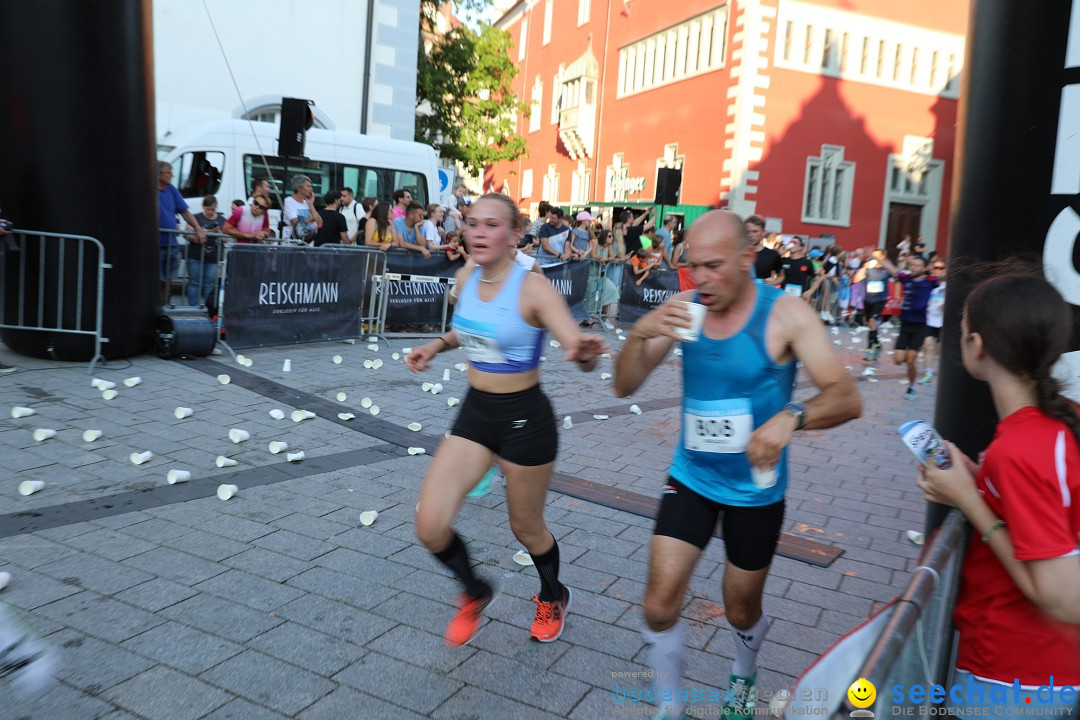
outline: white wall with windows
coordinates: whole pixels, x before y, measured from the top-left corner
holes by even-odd
[[[855,162],[844,160],[844,146],[823,145],[820,157],[807,157],[802,212],[802,222],[846,227],[850,226],[851,211],[855,172]]]
[[[777,22],[777,39],[774,62],[776,67],[954,99],[958,97],[965,46],[965,37],[794,0],[780,0]]]
[[[256,122],[276,122],[282,96],[314,100],[318,125],[358,133],[366,116],[370,133],[412,141],[415,123],[415,80],[420,4],[383,0],[361,0],[345,3],[334,0],[310,0],[302,4],[289,0],[264,0],[253,14],[251,5],[230,0],[208,0],[204,3],[185,0],[152,0],[156,126],[159,145],[168,146],[170,136],[193,124],[245,116],[245,111]],[[320,21],[319,63],[335,69],[331,74],[313,73],[309,64],[298,63],[295,51],[274,52],[272,38],[295,38],[297,27],[310,27],[313,17]],[[365,44],[369,2],[373,3],[372,72],[367,108],[363,106]],[[214,39],[215,28],[224,47],[224,56]],[[229,66],[235,76],[240,95],[230,78]]]
[[[617,97],[624,97],[724,68],[728,10],[725,4],[620,48],[617,91]]]

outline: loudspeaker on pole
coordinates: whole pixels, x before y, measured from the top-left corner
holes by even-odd
[[[681,186],[681,169],[669,168],[659,168],[657,174],[655,203],[659,205],[665,205],[669,206],[678,205],[679,201]]]
[[[280,157],[303,157],[305,149],[306,131],[311,128],[314,122],[314,117],[311,109],[312,101],[304,99],[290,98],[283,98],[281,108],[278,153]]]

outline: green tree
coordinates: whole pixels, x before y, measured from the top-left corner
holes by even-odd
[[[426,106],[416,119],[416,141],[431,144],[445,160],[461,162],[469,171],[480,172],[487,165],[500,160],[514,160],[525,153],[525,140],[515,132],[516,118],[528,106],[513,95],[512,82],[517,73],[509,53],[512,43],[509,34],[490,25],[481,24],[478,32],[462,25],[441,36],[431,34],[430,49],[421,41],[417,78],[417,107]],[[423,23],[430,25],[430,16],[422,12]]]

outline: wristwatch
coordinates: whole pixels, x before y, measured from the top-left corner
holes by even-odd
[[[795,401],[787,403],[783,408],[783,411],[789,414],[796,419],[796,430],[800,430],[804,428],[807,422],[807,410],[805,404]]]

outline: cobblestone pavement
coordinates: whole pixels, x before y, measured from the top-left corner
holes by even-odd
[[[564,718],[651,717],[641,704],[613,701],[613,686],[643,688],[648,681],[625,674],[647,669],[639,628],[651,522],[636,515],[551,492],[546,517],[560,544],[564,579],[576,596],[563,638],[548,645],[528,641],[536,573],[511,561],[518,547],[508,527],[502,491],[466,503],[456,526],[485,575],[501,579],[505,591],[473,644],[450,652],[441,639],[457,590],[454,582],[413,538],[413,506],[430,455],[409,456],[407,446],[435,447],[457,413],[446,402],[467,390],[459,352],[444,354],[424,377],[415,376],[390,355],[417,341],[399,340],[373,351],[362,341],[252,350],[250,369],[230,362],[228,355],[173,363],[145,356],[100,367],[95,377],[117,382],[118,397],[107,401],[90,384],[85,365],[65,365],[0,354],[23,371],[0,378],[0,447],[4,468],[0,490],[0,569],[13,577],[0,596],[60,657],[59,683],[32,704],[0,701],[0,717],[36,720],[239,718]],[[905,402],[899,370],[883,363],[873,381],[861,375],[864,336],[844,329],[832,336],[864,395],[864,416],[838,430],[800,433],[793,447],[785,530],[844,549],[827,569],[777,557],[766,587],[766,609],[774,622],[761,653],[759,686],[765,695],[789,685],[809,662],[904,585],[917,553],[903,531],[922,527],[924,507],[895,428],[907,419],[932,416],[934,386],[921,386],[918,399]],[[558,470],[572,476],[656,496],[678,434],[679,358],[670,356],[634,398],[617,400],[600,372],[611,372],[611,360],[583,375],[548,347],[543,383],[559,414],[571,415],[574,428],[562,431]],[[733,649],[719,597],[724,550],[719,540],[709,546],[690,585],[687,684],[713,688],[725,684]],[[266,449],[276,439],[307,456],[298,464]],[[22,480],[44,480],[46,488],[26,498],[16,492]],[[223,503],[214,494],[219,482],[239,485],[239,495]],[[191,482],[168,485],[169,469],[190,470]],[[295,409],[312,409],[318,417],[297,423],[287,417]],[[8,410],[17,405],[33,407],[36,415],[12,420]],[[631,415],[629,404],[646,401],[663,408]],[[37,443],[34,428],[56,428],[57,436]],[[229,442],[230,427],[251,433],[246,443]],[[152,451],[148,464],[132,465],[130,453]],[[421,391],[424,380],[445,386],[438,396]],[[380,512],[370,527],[358,522],[365,509]],[[236,459],[236,467],[216,468],[218,454]],[[367,396],[382,410],[374,417],[360,403]],[[177,421],[175,407],[192,407],[193,416]],[[86,429],[103,431],[100,440],[82,442]],[[364,369],[363,360],[383,359],[381,369]],[[121,381],[135,375],[143,382],[129,389]],[[276,407],[286,412],[282,421],[267,414]]]

